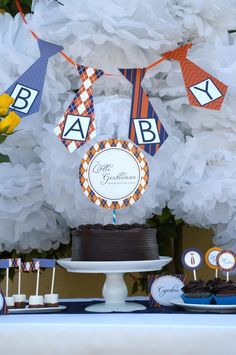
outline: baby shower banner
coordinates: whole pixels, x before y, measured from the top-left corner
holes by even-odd
[[[37,40],[40,52],[40,57],[5,91],[16,100],[9,110],[15,111],[21,118],[38,112],[40,107],[42,96],[48,61],[51,57],[59,53],[77,69],[79,73],[81,81],[81,86],[72,101],[70,102],[63,116],[55,128],[54,131],[58,138],[71,153],[90,140],[96,137],[96,121],[93,96],[93,85],[100,77],[105,76],[117,75],[118,74],[106,73],[100,69],[88,67],[79,63],[78,64],[65,53],[63,51],[63,47],[40,39],[35,32],[29,29],[32,34]],[[179,62],[187,93],[190,105],[213,110],[220,110],[227,91],[227,85],[226,85],[194,63],[187,58],[188,51],[192,45],[190,42],[180,47],[162,54],[160,59],[145,68],[118,69],[121,74],[131,83],[133,88],[132,93],[129,130],[127,133],[130,140],[150,155],[154,156],[160,147],[168,137],[159,117],[152,106],[148,97],[145,91],[142,87],[142,81],[147,71],[165,60],[174,60]],[[16,4],[24,22],[27,26],[27,22],[18,0],[16,0]]]

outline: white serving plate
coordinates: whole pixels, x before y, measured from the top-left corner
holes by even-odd
[[[160,270],[172,260],[172,257],[160,256],[160,259],[156,260],[127,261],[103,261],[99,262],[95,261],[73,261],[69,258],[60,259],[56,261],[60,266],[64,267],[68,272],[81,273],[104,273],[108,272],[117,273],[149,271],[153,271]]]
[[[208,304],[210,305],[204,304],[206,305],[200,304],[191,304],[183,303],[185,302],[181,299],[174,299],[170,301],[173,305],[180,307],[188,311],[193,312],[206,312],[229,313],[236,312],[236,304],[234,305],[216,305]]]
[[[9,314],[22,314],[39,313],[55,313],[60,312],[66,309],[67,307],[63,305],[59,305],[58,307],[51,307],[33,308],[29,308],[27,305],[25,308],[13,309],[9,309]]]

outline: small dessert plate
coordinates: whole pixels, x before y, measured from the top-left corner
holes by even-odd
[[[180,307],[188,311],[196,313],[197,312],[201,312],[226,313],[232,313],[236,312],[236,304],[234,305],[223,305],[203,304],[191,304],[183,303],[185,302],[181,299],[174,299],[170,301],[173,305]]]
[[[9,314],[19,314],[42,313],[55,313],[60,312],[66,309],[67,307],[63,305],[59,305],[58,307],[51,307],[33,308],[29,308],[27,305],[25,308],[13,309],[9,309]]]

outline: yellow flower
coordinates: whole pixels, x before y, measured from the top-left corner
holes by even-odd
[[[14,130],[16,126],[20,123],[20,118],[15,112],[11,112],[1,121],[0,122],[0,133],[11,134]]]
[[[0,95],[0,116],[6,115],[9,109],[9,106],[13,104],[14,103],[14,99],[10,96],[8,94],[4,93],[5,94]]]

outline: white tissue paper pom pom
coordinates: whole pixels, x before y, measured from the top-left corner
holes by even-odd
[[[20,165],[13,166],[7,163],[1,164],[0,185],[0,249],[12,250],[14,248],[27,250],[35,248],[46,250],[53,246],[54,243],[58,244],[58,241],[67,242],[67,228],[61,216],[56,214],[49,205],[45,204],[45,198],[41,183],[40,167],[32,163],[27,169]]]
[[[236,144],[234,136],[231,132],[205,132],[197,134],[193,137],[188,137],[186,142],[172,157],[172,162],[175,167],[175,173],[172,177],[172,196],[168,205],[174,212],[178,218],[182,218],[190,224],[207,227],[220,223],[229,223],[236,209],[236,193],[232,187],[236,182]]]

